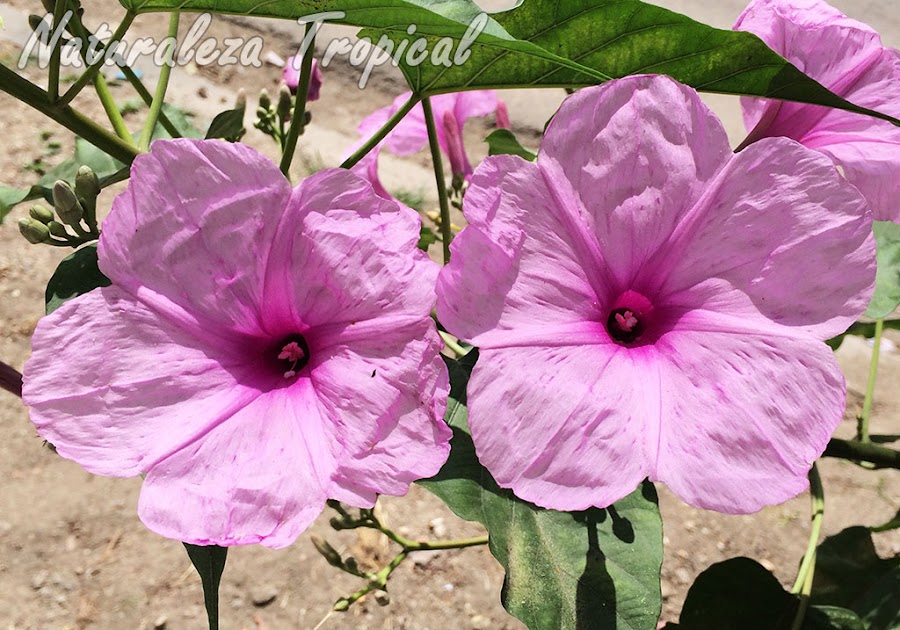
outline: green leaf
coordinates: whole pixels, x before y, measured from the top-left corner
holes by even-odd
[[[900,303],[900,225],[890,222],[878,222],[873,223],[877,252],[877,266],[875,290],[866,312],[866,316],[875,319],[883,318],[891,313]]]
[[[245,107],[241,107],[224,111],[220,113],[214,118],[209,127],[205,136],[207,139],[220,138],[235,142],[239,140],[245,133],[243,122],[245,111]]]
[[[427,251],[430,245],[438,241],[438,237],[433,230],[423,224],[420,228],[420,236],[417,246],[420,250],[428,252]]]
[[[191,561],[200,576],[204,593],[204,601],[208,618],[209,630],[218,630],[219,624],[218,619],[219,615],[218,610],[219,588],[221,579],[226,563],[228,548],[214,545],[206,546],[201,546],[183,543]]]
[[[500,488],[477,460],[468,429],[465,386],[479,352],[473,350],[458,361],[447,361],[452,383],[446,418],[453,431],[450,458],[437,476],[419,483],[442,499],[459,517],[484,524],[490,535],[490,550],[507,572],[501,596],[504,607],[533,630],[655,629],[661,608],[659,577],[662,559],[662,526],[654,487],[649,482],[610,508],[568,513],[543,509],[516,498],[510,491]]]
[[[295,19],[323,12],[342,11],[345,16],[332,22],[366,27],[360,34],[377,43],[384,34],[393,44],[383,41],[382,46],[399,49],[399,42],[424,37],[429,51],[426,62],[410,66],[404,54],[399,64],[411,88],[421,96],[471,89],[550,86],[581,87],[636,73],[664,73],[700,90],[768,97],[825,105],[873,115],[900,125],[898,120],[851,104],[810,79],[750,33],[712,28],[679,14],[636,0],[528,0],[509,10],[484,16],[474,0],[383,0],[376,6],[368,0],[119,0],[125,8],[138,13],[179,10]],[[466,50],[460,43],[475,20],[482,20],[483,28],[470,34],[475,39]],[[415,36],[407,34],[407,26],[416,24]],[[446,49],[447,67],[438,53]],[[463,63],[454,64],[456,54]]]
[[[802,630],[868,630],[861,619],[855,612],[842,608],[830,606],[813,606],[807,609]]]
[[[848,528],[822,542],[818,549],[816,570],[812,593],[812,601],[818,604],[838,606],[855,611],[863,620],[869,630],[893,630],[900,627],[900,556],[884,559],[877,555],[869,528],[857,526]]]
[[[504,154],[516,155],[530,161],[534,161],[537,157],[537,153],[522,146],[512,132],[507,129],[497,129],[490,134],[485,139],[489,148],[488,153],[490,156]]]
[[[18,189],[0,185],[0,224],[14,206],[19,203],[28,199],[30,191],[25,189]]]
[[[96,243],[89,243],[62,260],[48,283],[45,294],[46,313],[50,314],[67,301],[97,288],[109,286],[111,281],[99,270]]]

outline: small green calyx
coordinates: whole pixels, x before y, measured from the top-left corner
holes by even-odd
[[[55,214],[49,209],[40,205],[34,205],[29,210],[29,214],[31,218],[41,223],[46,225],[55,220]]]
[[[18,225],[20,232],[27,241],[32,244],[38,244],[46,242],[50,239],[50,230],[46,225],[39,221],[32,218],[23,218],[18,221]]]
[[[67,239],[72,238],[68,232],[63,224],[56,221],[52,221],[46,224],[51,235],[62,238]]]

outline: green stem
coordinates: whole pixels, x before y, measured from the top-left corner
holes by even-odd
[[[419,101],[419,97],[413,94],[408,101],[389,118],[383,126],[356,151],[341,164],[341,168],[350,169],[355,165],[364,157],[393,130],[393,129],[413,108]]]
[[[855,440],[847,440],[831,438],[822,456],[844,459],[856,462],[869,462],[875,468],[887,468],[900,469],[900,451],[866,442]]]
[[[304,126],[305,115],[308,92],[311,75],[311,69],[315,44],[315,36],[313,35],[310,46],[306,50],[302,60],[295,101],[287,136],[282,148],[283,152],[280,168],[284,175],[289,178],[289,170],[294,157],[299,136]],[[314,28],[313,23],[306,23],[304,35],[304,43],[309,35],[310,29]]]
[[[457,341],[453,339],[453,337],[447,333],[439,329],[439,333],[446,346],[452,351],[459,357],[465,356],[467,354],[467,350],[457,343]]]
[[[884,327],[884,318],[879,318],[875,324],[875,331],[873,339],[873,347],[868,376],[867,384],[862,412],[858,418],[857,435],[857,439],[865,443],[870,442],[869,429],[869,423],[874,394],[875,385],[880,352],[881,341]]]
[[[135,147],[110,133],[82,114],[67,105],[61,106],[52,103],[47,92],[4,66],[0,65],[0,89],[40,112],[116,159],[129,165],[138,153]]]
[[[92,81],[99,99],[110,122],[119,138],[131,145],[135,143],[103,76],[98,73],[93,76]],[[72,12],[72,18],[68,25],[70,32],[77,38],[84,44],[80,47],[82,59],[87,63],[88,33],[78,15],[78,7],[76,2],[69,0],[69,8]]]
[[[160,74],[154,96],[149,109],[148,116],[141,134],[138,146],[141,151],[148,151],[165,98],[170,75],[174,64],[175,47],[174,42],[177,37],[180,14],[176,11],[171,13],[166,41],[173,43],[166,52],[166,57],[160,70]]]
[[[814,570],[816,549],[821,531],[824,512],[824,491],[819,473],[814,463],[809,473],[812,519],[808,545],[800,566],[797,577],[792,590],[793,594],[800,594],[807,580],[808,575]]]
[[[424,98],[422,103],[435,177],[440,207],[443,260],[444,264],[448,264],[450,257],[450,244],[453,236],[451,226],[449,203],[447,192],[440,147],[438,141],[434,118],[429,98]]]
[[[59,84],[61,60],[61,54],[63,42],[61,37],[57,39],[51,54],[51,58],[49,67],[48,86],[48,92],[52,101],[57,101],[59,94]],[[67,0],[56,0],[53,13],[53,28],[55,32],[61,23],[67,4]]]
[[[105,62],[105,55],[106,45],[98,45],[96,52],[97,57],[95,60],[66,92],[60,100],[62,104],[70,103],[87,84],[93,81],[95,77]],[[111,45],[121,41],[134,20],[137,14],[128,11],[109,41]],[[89,40],[92,34],[85,29],[85,34]],[[86,40],[83,48],[86,48]]]
[[[153,96],[146,87],[134,71],[129,66],[121,66],[120,68],[126,78],[148,107],[152,104]],[[169,134],[173,138],[181,138],[182,134],[174,124],[168,117],[164,111],[160,111],[159,116],[159,122]]]

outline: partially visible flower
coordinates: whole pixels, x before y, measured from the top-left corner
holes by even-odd
[[[498,129],[510,129],[511,125],[507,108],[503,101],[499,101],[496,110],[496,125]]]
[[[436,132],[441,150],[449,159],[452,173],[455,177],[468,180],[473,170],[464,150],[462,129],[469,118],[486,116],[498,110],[501,104],[494,91],[469,91],[435,96],[430,98],[435,122]],[[378,153],[383,147],[395,154],[402,156],[417,152],[427,145],[428,137],[422,105],[418,103],[401,122],[361,161],[354,166],[353,171],[369,180],[380,195],[391,198],[378,178]],[[411,91],[398,96],[391,105],[377,110],[365,118],[357,128],[360,138],[347,152],[348,156],[364,144],[397,111],[410,99]]]
[[[867,25],[848,18],[822,0],[753,0],[738,19],[734,29],[752,32],[801,70],[838,95],[855,104],[900,118],[900,52],[883,45],[877,33]],[[860,114],[820,106],[763,99],[743,98],[744,121],[750,133],[747,143],[766,137],[785,136],[823,153],[841,166],[846,177],[864,193],[876,220],[900,221],[900,129],[888,122]]]
[[[825,340],[843,331],[865,310],[875,282],[872,218],[859,191],[840,176],[827,158],[786,138],[764,139],[733,155],[722,126],[694,91],[663,76],[635,76],[580,90],[565,101],[547,129],[535,164],[508,154],[485,158],[474,174],[462,206],[468,225],[452,243],[452,260],[439,274],[437,315],[447,330],[481,348],[468,388],[469,422],[478,457],[500,485],[541,506],[565,511],[607,506],[632,492],[645,477],[663,482],[690,505],[731,513],[748,513],[795,496],[807,486],[807,473],[841,419],[845,401],[844,379]]]
[[[282,80],[288,87],[292,94],[296,94],[299,85],[302,56],[298,54],[287,59],[282,74]],[[316,59],[312,58],[310,80],[307,92],[307,101],[311,102],[319,99],[321,86],[323,82],[323,75]]]
[[[358,506],[372,506],[377,494],[404,494],[413,480],[436,473],[448,453],[449,431],[442,419],[448,380],[439,352],[442,345],[430,317],[437,266],[418,250],[419,216],[376,197],[368,183],[343,169],[322,170],[292,189],[275,164],[244,145],[212,141],[176,140],[154,142],[152,152],[135,159],[128,189],[117,198],[104,226],[98,249],[100,268],[114,283],[71,300],[38,324],[25,374],[24,399],[41,436],[92,473],[115,476],[145,475],[138,511],[148,528],[162,535],[197,544],[285,546],[293,542],[332,498]]]

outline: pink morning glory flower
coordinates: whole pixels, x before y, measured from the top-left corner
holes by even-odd
[[[282,73],[282,80],[288,87],[292,94],[296,94],[299,85],[302,56],[299,54],[288,58],[285,63]],[[307,92],[307,101],[311,102],[319,99],[320,91],[323,81],[323,74],[319,67],[316,59],[312,59],[310,79],[309,86]]]
[[[900,52],[884,46],[876,32],[867,25],[851,19],[821,0],[753,0],[738,19],[734,29],[752,32],[801,70],[852,103],[900,118]],[[863,115],[819,106],[770,100],[746,98],[742,100],[745,122],[751,134],[745,144],[763,137],[785,136],[823,153],[841,166],[845,175],[866,197],[875,220],[900,221],[900,129],[890,123]]]
[[[100,268],[114,283],[71,300],[38,324],[25,374],[24,398],[39,433],[67,457],[95,474],[126,477],[145,473],[138,513],[148,527],[161,535],[197,544],[235,545],[256,543],[275,548],[291,544],[332,498],[358,506],[372,506],[378,493],[403,495],[412,481],[436,473],[448,454],[449,431],[442,419],[448,380],[439,352],[442,345],[431,320],[437,266],[418,250],[419,216],[377,197],[368,183],[346,170],[332,169],[313,174],[293,190],[276,165],[247,146],[215,141],[174,140],[154,142],[152,151],[135,159],[128,189],[116,198],[98,246]]]
[[[486,116],[497,111],[502,102],[498,100],[495,92],[487,90],[444,94],[431,97],[431,102],[439,144],[442,151],[448,158],[452,175],[466,180],[471,176],[472,167],[464,151],[462,129],[469,118]],[[353,167],[353,171],[369,180],[380,196],[391,199],[378,177],[378,152],[385,147],[396,155],[405,156],[416,152],[428,145],[428,139],[422,104],[417,104],[386,138]],[[412,92],[407,92],[397,97],[393,103],[372,113],[361,122],[357,129],[361,137],[347,152],[348,157],[385,124],[389,118],[409,100]]]
[[[567,98],[548,127],[536,163],[507,155],[487,157],[474,173],[462,207],[469,224],[453,242],[451,260],[438,277],[438,318],[450,332],[480,347],[481,353],[468,385],[469,422],[478,457],[500,485],[541,506],[565,511],[607,506],[633,491],[645,477],[664,483],[691,505],[732,513],[747,513],[796,495],[807,486],[806,474],[842,417],[845,400],[844,379],[825,340],[841,332],[865,310],[874,285],[874,241],[865,200],[822,155],[786,138],[764,139],[733,155],[721,124],[691,89],[663,76],[635,76],[584,89]]]

